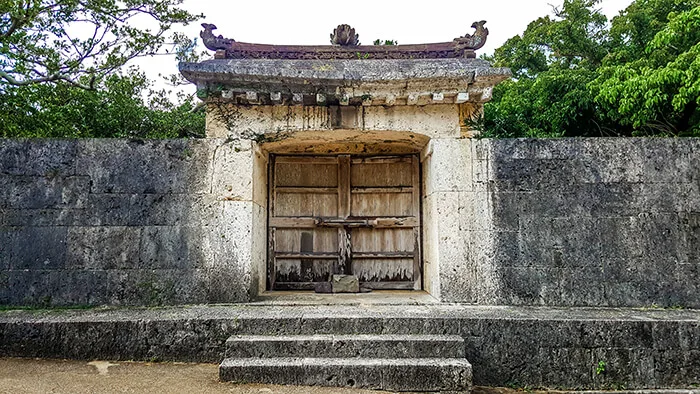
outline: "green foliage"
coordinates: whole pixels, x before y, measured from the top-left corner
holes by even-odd
[[[165,42],[166,34],[173,24],[185,24],[197,20],[197,16],[177,7],[184,0],[3,0],[0,4],[0,89],[5,89],[5,85],[28,85],[38,83],[62,81],[88,89],[94,88],[97,81],[113,73],[133,58],[157,53]],[[140,28],[135,26],[150,26],[150,28]]]
[[[0,97],[0,137],[83,138],[121,137],[136,138],[157,138],[202,137],[204,129],[204,114],[200,112],[191,113],[194,104],[192,98],[183,98],[182,104],[174,104],[167,97],[168,91],[149,91],[150,85],[144,74],[133,69],[123,75],[115,74],[96,82],[96,90],[85,90],[69,83],[37,84],[7,87]],[[150,97],[149,103],[144,103],[143,98],[147,93]]]
[[[598,375],[605,374],[606,370],[606,366],[607,366],[606,362],[601,360],[601,361],[598,362],[595,371],[597,376]]]
[[[554,8],[554,17],[542,17],[531,23],[522,35],[511,38],[489,59],[499,66],[511,67],[515,79],[495,87],[493,100],[485,106],[484,118],[478,121],[485,137],[621,136],[630,135],[700,135],[700,114],[698,110],[700,89],[700,0],[636,0],[608,25],[606,17],[595,8],[599,0],[565,0],[561,8]]]
[[[376,39],[375,41],[374,39],[373,45],[382,45],[391,46],[398,45],[398,41],[394,40],[386,40]]]
[[[600,68],[599,76],[591,85],[592,91],[596,93],[596,102],[600,104],[606,115],[623,125],[631,125],[637,135],[700,135],[700,112],[697,107],[700,102],[700,5],[679,13],[672,12],[668,14],[669,19],[667,24],[657,32],[646,46],[644,54],[638,59],[620,65],[618,59],[611,60],[611,65]]]
[[[151,82],[137,69],[124,70],[123,66],[131,59],[141,56],[174,53],[179,61],[196,61],[199,55],[194,52],[197,43],[180,34],[172,37],[173,49],[162,52],[167,33],[174,24],[186,24],[199,18],[177,7],[183,0],[3,0],[0,4],[0,137],[109,137],[164,138],[202,136],[204,128],[204,113],[194,113],[193,98],[181,94],[175,103],[171,101],[169,91],[152,89]],[[180,76],[171,76],[167,79],[174,85],[181,82]]]

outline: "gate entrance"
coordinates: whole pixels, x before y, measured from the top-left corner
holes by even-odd
[[[271,156],[269,167],[269,216],[268,287],[274,290],[314,290],[315,283],[329,281],[332,274],[350,274],[358,276],[362,287],[377,289],[421,289],[420,222],[420,189],[419,160],[416,155],[371,157],[339,156]]]

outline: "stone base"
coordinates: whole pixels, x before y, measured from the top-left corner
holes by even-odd
[[[473,368],[474,385],[600,389],[622,387],[629,389],[656,388],[687,388],[700,383],[700,311],[651,309],[603,308],[487,307],[450,304],[401,305],[257,305],[175,307],[155,309],[127,309],[62,311],[0,311],[0,357],[29,357],[120,360],[158,360],[209,362],[221,362],[224,357],[226,340],[232,335],[244,335],[377,334],[440,334],[459,335],[464,341],[465,354]],[[600,362],[605,363],[604,372],[596,373]]]

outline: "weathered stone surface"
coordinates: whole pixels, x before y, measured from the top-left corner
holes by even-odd
[[[357,276],[353,275],[332,275],[331,281],[332,293],[359,293],[360,290],[359,285],[359,280]]]
[[[4,140],[0,146],[0,174],[5,175],[34,176],[41,177],[72,176],[76,174],[75,165],[75,158],[78,146],[74,140],[38,139],[25,139],[23,140]]]
[[[695,213],[700,211],[700,191],[692,179],[698,179],[698,170],[689,166],[700,149],[700,141],[696,139],[671,140],[631,139],[586,139],[536,140],[471,140],[472,149],[464,153],[472,168],[472,194],[460,193],[458,203],[451,203],[446,195],[424,200],[424,234],[431,234],[430,215],[443,218],[446,212],[458,212],[459,225],[446,219],[432,224],[442,230],[425,238],[426,273],[437,258],[441,273],[438,296],[443,300],[492,304],[593,306],[699,306],[700,298],[693,283],[698,282]],[[437,257],[429,250],[443,243],[467,245],[469,265]],[[434,153],[424,160],[424,173],[431,177],[431,161],[440,158]],[[428,204],[443,205],[443,214],[430,208]],[[426,187],[433,187],[430,180],[425,180]],[[450,246],[449,250],[458,251],[458,247]],[[443,269],[453,265],[456,270]],[[464,283],[474,283],[465,289]]]
[[[459,334],[464,340],[467,360],[473,365],[474,384],[502,386],[509,384],[548,387],[589,389],[614,388],[614,384],[623,385],[628,389],[657,388],[686,388],[699,383],[700,367],[697,356],[700,351],[700,312],[692,310],[601,308],[493,307],[447,304],[407,305],[342,305],[268,306],[254,305],[174,307],[151,309],[132,308],[65,311],[6,311],[0,313],[0,356],[127,360],[146,360],[156,358],[163,360],[220,362],[224,354],[224,343],[230,335],[313,335],[317,332],[329,334]],[[605,362],[606,374],[595,374],[599,361]]]
[[[296,336],[288,335],[263,336],[257,335],[247,336],[243,335],[233,336],[226,341],[226,357],[244,358],[261,357],[315,357],[338,358],[356,357],[369,358],[457,358],[464,357],[464,340],[458,335],[398,335],[394,334],[380,335],[369,335],[365,334],[351,335],[317,335],[300,335]]]
[[[471,380],[471,365],[464,359],[380,359],[348,358],[341,359],[325,358],[229,358],[224,360],[220,366],[220,380],[242,383],[290,384],[312,386],[317,385],[377,389],[399,391],[461,391],[469,389]]]
[[[129,141],[125,140],[7,140],[0,143],[3,154],[0,164],[0,305],[141,305],[245,301],[258,290],[251,281],[250,232],[253,225],[249,206],[241,211],[225,209],[222,197],[212,190],[212,167],[217,147],[224,142],[220,140]]]
[[[106,140],[88,140],[80,142],[76,164],[81,174],[88,175],[92,181],[91,193],[167,194],[172,193],[209,193],[211,189],[211,161],[217,140],[118,140],[108,139]]]
[[[137,227],[69,227],[67,239],[68,246],[66,260],[66,268],[73,269],[96,270],[135,268],[139,266],[139,252],[141,237],[141,229]]]

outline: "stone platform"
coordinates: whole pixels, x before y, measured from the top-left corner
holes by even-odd
[[[550,387],[573,389],[594,389],[691,388],[700,383],[700,311],[692,310],[604,308],[486,307],[451,304],[423,304],[403,305],[365,302],[360,297],[357,302],[343,305],[304,304],[271,305],[269,300],[250,304],[117,309],[0,311],[0,356],[124,360],[158,360],[220,362],[225,358],[226,340],[233,336],[293,337],[311,339],[318,335],[371,335],[367,338],[376,341],[403,335],[439,335],[445,340],[458,336],[463,339],[466,358],[473,368],[473,385]]]

